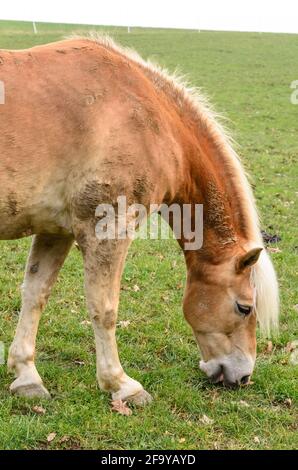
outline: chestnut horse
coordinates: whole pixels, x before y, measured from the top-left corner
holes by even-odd
[[[9,352],[8,367],[17,374],[10,391],[25,396],[49,396],[35,365],[35,343],[41,313],[45,306],[52,286],[74,241],[79,245],[84,261],[86,299],[95,334],[97,361],[97,375],[100,388],[112,393],[113,399],[130,400],[141,406],[152,399],[140,383],[126,375],[119,361],[115,333],[121,276],[130,239],[99,240],[95,233],[96,209],[100,203],[109,203],[115,206],[118,195],[125,195],[130,203],[139,203],[148,208],[150,204],[204,204],[204,242],[200,249],[186,250],[184,237],[178,241],[185,254],[187,278],[183,307],[185,317],[191,326],[202,355],[201,368],[214,382],[223,381],[227,385],[247,383],[253,371],[256,355],[256,322],[267,333],[278,323],[278,290],[274,270],[262,243],[253,196],[240,162],[217,118],[199,92],[189,89],[178,79],[108,39],[94,36],[86,38],[73,37],[59,42],[20,51],[0,51],[0,80],[4,85],[5,99],[0,106],[0,239],[13,239],[34,235],[22,291],[22,307],[15,337]]]

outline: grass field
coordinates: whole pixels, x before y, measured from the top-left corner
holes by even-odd
[[[177,68],[188,74],[191,83],[203,87],[217,108],[231,120],[231,128],[246,166],[251,175],[262,219],[262,228],[271,233],[277,233],[282,239],[272,256],[279,276],[281,291],[281,332],[269,352],[266,339],[259,339],[257,363],[251,387],[234,391],[210,385],[198,368],[199,357],[191,331],[184,321],[181,306],[185,273],[183,257],[175,241],[137,241],[132,246],[124,273],[119,320],[127,320],[131,323],[118,329],[119,350],[123,365],[128,373],[141,382],[154,397],[154,404],[142,410],[134,409],[131,417],[116,415],[110,409],[110,397],[98,390],[95,375],[95,354],[93,334],[90,325],[83,322],[87,319],[84,299],[82,264],[78,250],[73,249],[63,269],[41,322],[37,345],[37,367],[53,397],[51,401],[31,401],[10,396],[8,388],[12,380],[4,365],[0,367],[0,449],[70,448],[75,449],[293,449],[298,447],[297,416],[297,398],[298,366],[292,366],[288,343],[298,339],[297,236],[297,180],[298,107],[290,103],[291,82],[298,79],[298,35],[203,32],[175,30],[133,29],[130,35],[122,28],[106,28],[120,43],[135,47],[145,58],[153,58],[171,70]],[[30,240],[0,242],[0,340],[4,341],[7,349],[13,337],[20,308],[20,287]],[[0,48],[23,48],[56,40],[73,31],[86,32],[86,27],[38,24],[38,34],[34,36],[31,23],[0,22]],[[34,413],[34,405],[43,406],[45,414]],[[56,437],[49,443],[46,436],[56,432]],[[204,415],[211,419],[207,423]]]

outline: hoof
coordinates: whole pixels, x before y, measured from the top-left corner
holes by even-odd
[[[152,402],[153,399],[151,395],[145,390],[141,390],[135,394],[127,397],[125,400],[126,401],[130,403],[137,405],[135,406],[143,407]]]
[[[32,383],[30,384],[26,384],[22,385],[17,383],[16,384],[17,380],[11,384],[10,389],[11,393],[20,396],[28,398],[35,398],[39,397],[40,398],[49,399],[51,398],[50,394],[46,388],[41,384]]]

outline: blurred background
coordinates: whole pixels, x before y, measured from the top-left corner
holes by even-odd
[[[84,2],[77,2],[66,0],[11,0],[7,2],[1,2],[0,13],[0,19],[47,22],[88,24],[95,25],[134,26],[168,28],[198,29],[209,30],[298,33],[297,15],[298,11],[298,2],[291,0],[211,0],[206,1],[200,0],[142,0],[111,0],[107,1],[99,0],[84,0]]]

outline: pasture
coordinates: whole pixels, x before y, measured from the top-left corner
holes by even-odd
[[[190,329],[184,320],[181,307],[185,275],[184,260],[177,243],[172,240],[135,241],[130,250],[123,277],[117,337],[122,364],[129,375],[140,381],[153,396],[155,402],[143,409],[134,408],[131,417],[121,416],[111,411],[110,397],[99,391],[96,380],[94,337],[85,307],[82,262],[80,252],[74,247],[63,268],[42,318],[37,343],[37,367],[53,400],[28,400],[11,396],[8,388],[14,377],[7,373],[5,365],[0,365],[0,449],[294,449],[298,447],[297,414],[298,365],[293,363],[294,341],[298,339],[297,238],[297,183],[298,179],[297,150],[298,105],[291,104],[291,83],[298,78],[297,60],[298,40],[296,35],[246,33],[206,32],[133,28],[130,34],[123,28],[97,28],[106,31],[122,44],[132,46],[146,58],[151,58],[172,71],[176,69],[187,75],[191,84],[201,87],[210,97],[216,108],[230,119],[229,126],[238,145],[238,150],[250,175],[262,221],[262,230],[281,236],[281,241],[269,247],[279,277],[281,296],[281,316],[280,335],[270,343],[264,338],[258,338],[258,356],[252,385],[233,390],[210,384],[198,367],[199,355]],[[0,242],[0,341],[4,341],[6,354],[14,333],[20,308],[20,287],[31,239]],[[85,33],[89,28],[80,26],[37,24],[38,34],[34,34],[30,23],[0,22],[0,48],[18,49],[57,40],[72,32]]]

